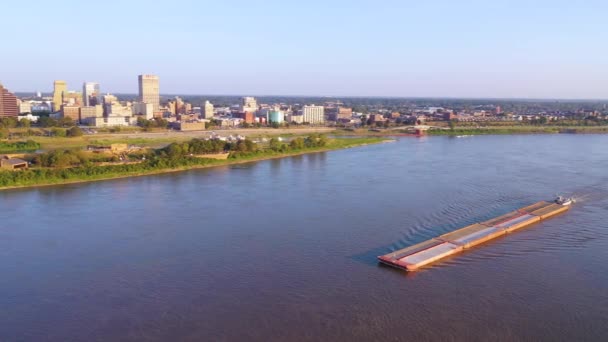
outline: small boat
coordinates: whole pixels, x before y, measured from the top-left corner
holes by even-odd
[[[555,199],[555,203],[558,204],[565,206],[567,206],[572,204],[576,201],[572,198],[569,198],[561,196],[559,196]]]

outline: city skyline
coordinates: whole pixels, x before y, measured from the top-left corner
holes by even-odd
[[[272,2],[259,5],[242,1],[203,4],[180,0],[171,4],[177,14],[166,13],[161,7],[141,6],[140,1],[124,3],[109,0],[105,5],[115,8],[111,18],[122,25],[103,25],[106,17],[96,16],[91,4],[69,1],[60,9],[46,2],[12,3],[0,16],[0,22],[9,27],[19,27],[20,34],[5,37],[6,44],[20,46],[20,52],[6,55],[0,69],[1,81],[15,92],[43,90],[49,92],[52,80],[66,80],[68,84],[77,85],[89,80],[99,82],[106,93],[137,93],[137,85],[132,80],[133,75],[151,73],[163,77],[163,94],[346,96],[584,99],[608,99],[603,85],[608,76],[608,64],[602,57],[608,49],[601,44],[604,31],[601,14],[606,12],[608,5],[598,1],[576,4],[565,1],[542,1],[531,4],[521,1],[469,1],[465,3],[438,1],[419,3],[390,2],[379,4],[366,1],[357,4],[341,1],[326,3],[314,1],[305,5]],[[19,24],[10,13],[25,11],[33,5],[38,10],[30,13],[30,20],[42,21],[54,18],[43,33]],[[104,48],[88,38],[101,35],[111,41],[113,53],[105,53]],[[53,36],[71,36],[69,44],[54,44]],[[171,42],[171,49],[163,48],[164,42]],[[35,38],[37,44],[23,44]],[[168,20],[178,25],[165,25]]]

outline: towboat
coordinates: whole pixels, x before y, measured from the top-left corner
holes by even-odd
[[[572,204],[576,201],[572,198],[569,198],[561,196],[559,196],[555,199],[555,203],[560,205],[567,206]]]

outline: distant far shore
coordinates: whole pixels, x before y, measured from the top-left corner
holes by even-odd
[[[524,125],[520,126],[493,126],[471,127],[459,127],[457,126],[452,129],[448,127],[435,127],[425,131],[424,135],[435,136],[450,136],[473,135],[507,135],[532,134],[608,134],[608,126],[543,126]],[[399,128],[359,128],[355,129],[339,129],[331,133],[337,136],[384,136],[415,135],[413,129]]]

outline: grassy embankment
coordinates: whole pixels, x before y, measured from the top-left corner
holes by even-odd
[[[102,133],[72,137],[24,136],[23,139],[29,139],[35,141],[40,144],[42,149],[47,150],[77,148],[83,148],[89,145],[109,145],[113,143],[123,143],[145,147],[159,148],[174,142],[184,142],[194,138],[208,136],[211,131],[201,131],[181,132],[160,130],[147,132],[125,130],[117,133]],[[224,136],[241,134],[246,136],[251,139],[270,138],[275,136],[288,137],[304,136],[314,131],[314,129],[261,129],[249,128],[251,129],[228,130],[216,131]],[[322,129],[323,133],[328,129]]]
[[[5,153],[5,154],[9,153],[30,152],[38,150],[40,148],[40,144],[32,140],[25,141],[9,142],[0,141],[0,154]]]
[[[33,167],[27,170],[17,171],[0,171],[0,189],[84,182],[155,174],[233,164],[319,152],[341,149],[383,142],[387,139],[365,137],[364,138],[342,139],[328,139],[326,144],[322,147],[316,146],[296,148],[287,148],[280,151],[267,148],[249,152],[232,152],[230,158],[226,160],[220,160],[192,157],[183,155],[175,157],[167,156],[164,152],[151,156],[147,160],[137,163],[118,163],[114,165],[106,165],[102,166],[88,163],[73,167],[58,168],[50,167]]]
[[[186,141],[190,139],[189,137],[164,137],[144,138],[122,137],[114,135],[103,136],[87,135],[88,136],[72,137],[68,138],[64,137],[32,137],[28,138],[40,144],[42,149],[46,150],[78,148],[84,148],[89,145],[109,145],[115,143],[124,143],[130,145],[136,145],[144,147],[161,147],[170,143],[178,141]]]

